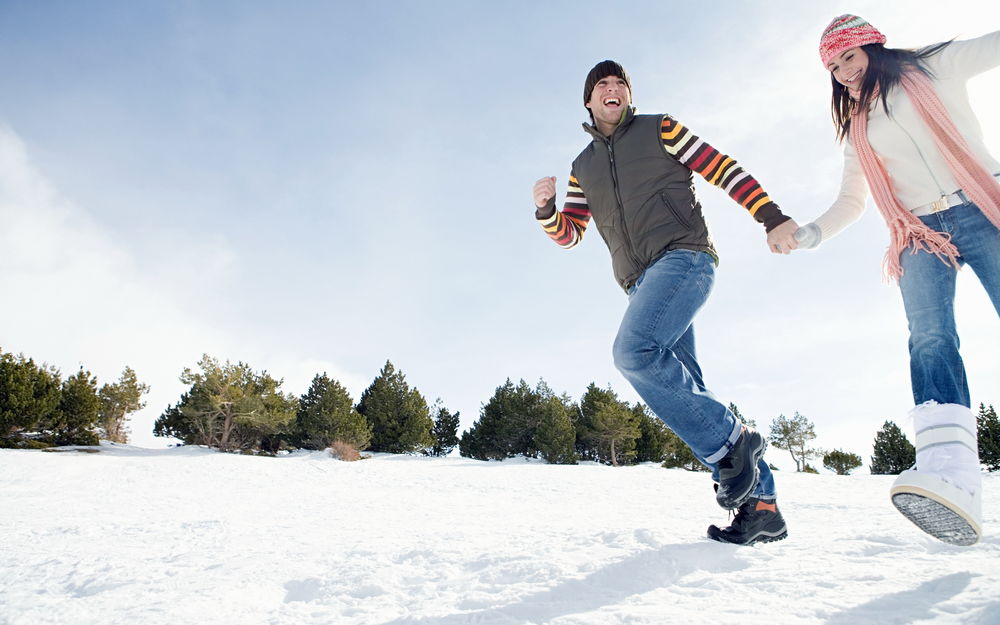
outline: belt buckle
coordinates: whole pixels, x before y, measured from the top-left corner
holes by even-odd
[[[943,196],[935,201],[931,203],[931,209],[930,211],[932,214],[946,210],[950,208],[948,198],[947,196]]]

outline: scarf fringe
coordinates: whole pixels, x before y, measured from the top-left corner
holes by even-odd
[[[958,270],[961,268],[958,262],[959,251],[951,241],[951,235],[947,233],[941,233],[927,227],[915,217],[912,217],[918,224],[897,222],[890,226],[891,243],[883,260],[883,281],[888,282],[893,279],[898,280],[903,274],[901,263],[902,252],[907,251],[912,255],[922,251],[934,254],[943,262]]]

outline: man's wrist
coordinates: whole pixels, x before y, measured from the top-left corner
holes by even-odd
[[[769,233],[777,227],[791,219],[791,217],[783,214],[779,211],[776,210],[774,215],[768,217],[762,222],[767,233]]]
[[[550,198],[543,207],[538,207],[536,204],[536,210],[535,217],[539,220],[545,220],[551,218],[555,212],[555,202],[554,198]]]

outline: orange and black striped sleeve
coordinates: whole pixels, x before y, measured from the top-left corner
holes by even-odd
[[[591,219],[591,212],[584,194],[575,176],[571,172],[565,202],[562,211],[555,210],[555,201],[551,198],[548,205],[536,211],[536,219],[551,239],[564,249],[570,249],[574,247],[581,241]]]
[[[697,136],[669,115],[664,115],[661,125],[661,139],[666,152],[688,168],[702,176],[706,181],[723,190],[735,201],[746,209],[755,220],[764,225],[768,232],[790,218],[782,213],[778,206],[769,196],[757,180],[742,168],[736,160],[720,152]]]

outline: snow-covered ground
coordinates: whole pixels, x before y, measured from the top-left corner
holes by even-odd
[[[99,453],[0,450],[0,622],[4,625],[128,625],[291,624],[314,625],[724,624],[749,623],[850,625],[920,623],[1000,624],[1000,475],[985,475],[984,540],[972,548],[950,547],[923,534],[897,514],[886,497],[892,477],[778,474],[779,502],[790,528],[788,540],[746,549],[704,539],[706,525],[728,520],[714,502],[709,475],[656,467],[555,466],[521,460],[499,463],[383,455],[355,463],[338,462],[321,453],[299,453],[277,458],[236,456],[193,448],[157,450],[104,446]]]

